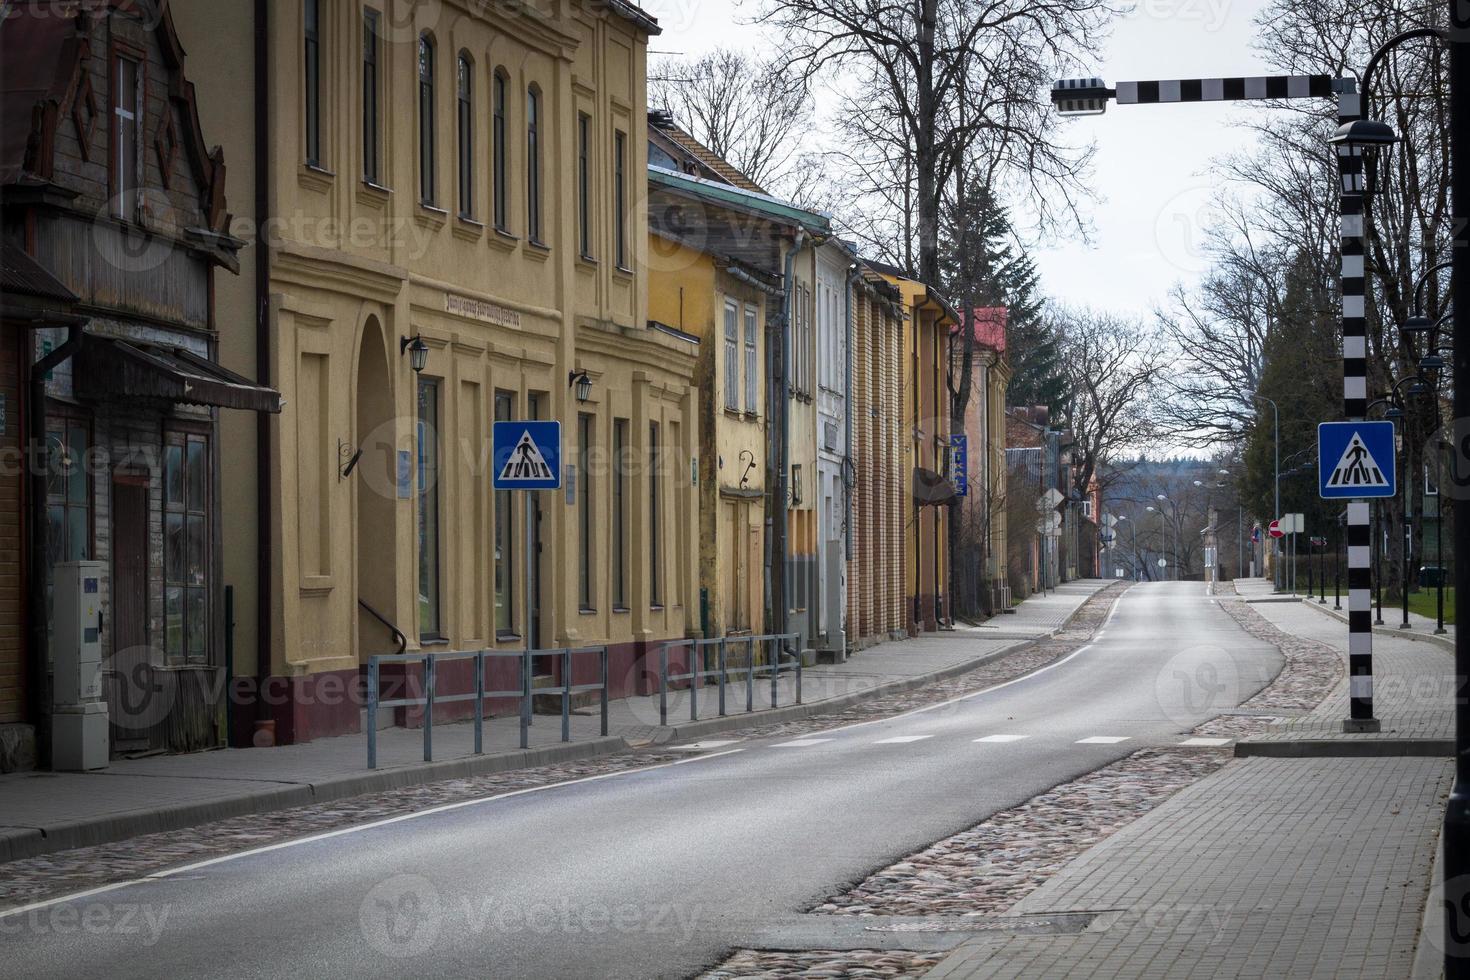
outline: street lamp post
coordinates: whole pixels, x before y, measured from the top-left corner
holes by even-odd
[[[1273,411],[1274,471],[1274,519],[1281,519],[1280,484],[1280,450],[1279,407],[1275,401],[1257,392],[1253,392],[1251,397],[1268,403]],[[1277,592],[1281,591],[1281,562],[1280,539],[1273,538],[1273,550],[1277,557],[1273,570]]]
[[[1466,563],[1459,559],[1470,554],[1470,520],[1456,520],[1453,537],[1456,562],[1455,612],[1457,627],[1455,642],[1455,781],[1446,807],[1442,837],[1444,852],[1444,939],[1446,980],[1470,979],[1470,956],[1462,937],[1458,911],[1466,908],[1470,893],[1470,688],[1470,641],[1464,625],[1470,624],[1470,583],[1465,582]],[[1470,42],[1470,4],[1450,0],[1450,36],[1458,41],[1449,45],[1451,113],[1448,128],[1451,156],[1456,165],[1451,168],[1453,248],[1452,290],[1462,300],[1456,304],[1452,349],[1454,418],[1463,419],[1470,411],[1470,304],[1463,299],[1470,295],[1470,165]],[[1457,490],[1464,490],[1464,481],[1454,472]]]
[[[1158,494],[1156,498],[1161,502],[1166,502],[1170,504],[1173,511],[1172,522],[1174,526],[1175,549],[1174,556],[1174,581],[1182,581],[1181,568],[1182,559],[1179,522],[1179,509],[1177,503],[1164,494]],[[1159,514],[1163,515],[1162,507]]]

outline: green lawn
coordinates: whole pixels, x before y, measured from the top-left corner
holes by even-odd
[[[1427,588],[1421,587],[1420,591],[1409,593],[1409,607],[1412,612],[1434,619],[1437,614],[1437,590],[1433,588]],[[1450,625],[1454,624],[1454,588],[1447,585],[1444,591],[1445,601],[1445,624]]]

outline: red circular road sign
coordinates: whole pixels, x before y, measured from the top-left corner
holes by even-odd
[[[1283,531],[1280,530],[1279,524],[1280,524],[1279,520],[1274,520],[1269,523],[1268,531],[1269,535],[1274,538],[1281,538],[1285,536]]]

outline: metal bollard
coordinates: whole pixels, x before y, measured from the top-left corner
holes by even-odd
[[[602,647],[600,651],[601,697],[601,735],[606,738],[609,733],[609,698],[608,683],[609,666],[608,662],[609,656],[607,647]]]
[[[570,705],[572,678],[572,656],[570,648],[562,651],[562,718],[561,739],[564,743],[570,741]]]
[[[690,715],[691,721],[698,721],[698,688],[702,681],[701,675],[703,663],[702,651],[698,641],[691,641],[688,654],[690,694]]]
[[[478,755],[483,754],[483,721],[484,699],[484,651],[476,652],[474,660],[476,675],[474,726],[474,754]]]
[[[423,733],[424,762],[433,762],[432,741],[433,709],[435,674],[435,663],[432,657],[426,656],[424,660],[425,670],[425,707]]]
[[[660,689],[659,706],[660,726],[667,726],[667,696],[668,674],[668,648],[666,643],[660,650]]]
[[[746,638],[747,656],[746,713],[753,712],[754,665],[755,651],[755,637]]]
[[[727,666],[726,659],[726,652],[727,640],[722,637],[719,641],[717,657],[719,674],[718,683],[719,716],[726,717],[726,693],[727,681],[726,670]]]
[[[799,706],[802,702],[802,675],[803,665],[801,653],[798,651],[796,659],[796,670],[795,703]]]
[[[369,666],[367,678],[367,685],[368,769],[377,769],[377,730],[376,719],[379,696],[379,664],[377,656],[369,658]]]
[[[778,688],[780,668],[781,639],[773,638],[769,640],[771,647],[770,661],[771,677],[771,706],[774,710],[778,705]]]
[[[531,683],[531,660],[529,646],[523,651],[521,668],[522,680],[522,693],[520,717],[520,748],[524,750],[529,748],[529,732],[531,703],[530,699]]]

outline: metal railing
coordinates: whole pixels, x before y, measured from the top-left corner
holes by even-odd
[[[528,749],[534,696],[561,694],[561,742],[570,742],[571,695],[588,691],[600,691],[600,732],[605,738],[609,733],[608,650],[606,646],[546,650],[437,652],[371,656],[368,661],[366,684],[368,769],[377,769],[377,711],[382,708],[423,707],[423,757],[425,762],[433,762],[433,710],[435,705],[471,701],[476,705],[473,714],[474,755],[483,754],[484,702],[491,698],[514,698],[519,700],[520,748]],[[423,697],[403,697],[380,701],[380,666],[393,663],[422,664],[424,669]],[[437,663],[474,660],[475,689],[473,693],[439,695],[436,688]],[[521,660],[521,684],[518,690],[504,691],[485,690],[485,663],[496,658]],[[532,688],[532,657],[560,657],[562,684],[552,687]],[[596,654],[599,660],[599,683],[575,685],[571,683],[573,656]]]
[[[793,671],[795,678],[795,704],[802,704],[802,661],[800,655],[789,650],[786,644],[799,638],[797,633],[774,635],[673,640],[665,642],[660,650],[659,695],[660,726],[667,726],[669,682],[689,681],[690,721],[699,721],[699,691],[707,679],[716,678],[718,688],[718,715],[727,716],[727,690],[731,671],[728,665],[729,646],[745,646],[747,655],[745,667],[735,669],[745,675],[746,712],[753,712],[756,675],[770,675],[770,707],[778,707],[780,674]],[[669,674],[669,651],[689,649],[687,673]],[[707,669],[705,651],[714,646],[717,651],[715,669]],[[755,653],[758,645],[770,653],[765,664],[757,665]],[[783,653],[790,660],[782,663]]]

